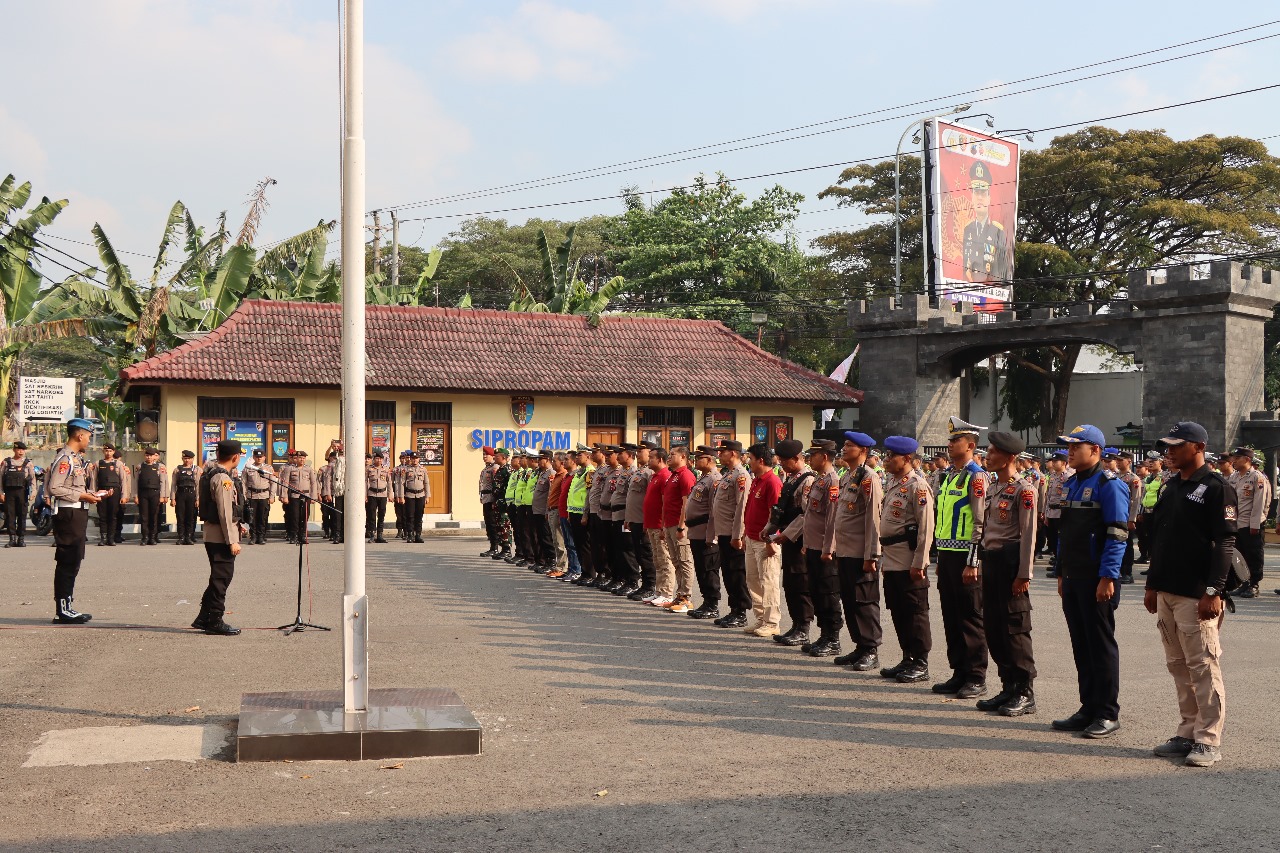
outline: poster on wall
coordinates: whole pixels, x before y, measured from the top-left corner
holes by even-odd
[[[641,430],[641,441],[652,442],[660,446],[663,445],[664,437],[664,430],[660,429],[650,429],[648,430]]]
[[[936,121],[928,125],[926,147],[930,191],[925,243],[932,248],[929,278],[931,296],[974,302],[976,311],[1000,311],[1012,298],[1009,282],[1013,275],[1014,239],[1017,217],[1019,166],[1019,147],[1014,141],[984,134],[963,126]]]
[[[691,445],[692,437],[692,430],[683,428],[673,428],[669,430],[669,446],[673,448],[681,446],[688,447]]]
[[[708,431],[733,431],[735,427],[735,412],[732,410],[727,410],[705,409],[705,429]]]
[[[441,426],[425,426],[416,428],[415,435],[415,447],[424,466],[443,466],[445,462],[445,428]]]
[[[201,459],[206,462],[216,460],[216,444],[223,439],[223,423],[219,421],[207,421],[201,423]]]
[[[291,427],[287,424],[273,424],[271,429],[270,460],[272,464],[287,463],[291,440]]]
[[[226,438],[240,441],[244,451],[239,464],[240,471],[252,456],[252,451],[257,448],[265,448],[266,423],[261,421],[226,421]]]
[[[753,443],[769,443],[769,425],[767,420],[756,420],[753,424]]]
[[[388,422],[374,422],[369,424],[370,446],[370,452],[373,453],[381,450],[386,457],[390,459],[392,448],[392,424]]]

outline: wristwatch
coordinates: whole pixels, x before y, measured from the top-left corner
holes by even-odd
[[[1211,586],[1205,588],[1206,589],[1204,594],[1209,597],[1217,597],[1221,594],[1219,590]]]

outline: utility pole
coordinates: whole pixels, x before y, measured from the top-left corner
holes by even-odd
[[[397,297],[397,301],[402,305],[408,304],[407,300],[401,300],[399,288],[399,252],[398,219],[394,209],[391,213],[392,224],[391,228],[392,234],[391,284],[391,293]]]
[[[372,215],[374,224],[373,229],[372,255],[373,269],[373,273],[381,272],[381,240],[383,231],[380,218],[380,210],[373,210]]]
[[[367,711],[369,695],[368,662],[368,603],[365,591],[365,478],[358,473],[365,449],[366,383],[364,210],[366,204],[364,119],[363,0],[345,0],[344,84],[344,135],[342,149],[342,359],[343,439],[348,462],[347,497],[344,513],[343,675],[344,710],[348,713]],[[380,235],[375,212],[375,260]]]

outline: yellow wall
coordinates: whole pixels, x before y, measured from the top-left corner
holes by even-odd
[[[367,391],[369,400],[396,400],[397,410],[394,455],[411,447],[412,402],[452,402],[451,454],[452,476],[452,520],[479,521],[481,517],[477,488],[482,459],[480,451],[471,449],[473,429],[569,431],[571,444],[586,440],[586,410],[588,405],[625,405],[627,409],[626,441],[638,439],[637,407],[694,407],[693,444],[706,444],[703,418],[706,407],[736,409],[736,437],[746,445],[751,444],[750,423],[754,416],[792,417],[795,437],[808,444],[813,432],[813,406],[798,404],[772,404],[710,399],[697,401],[645,399],[555,397],[534,395],[534,416],[526,427],[517,427],[511,413],[511,395],[460,395],[450,398],[411,392]],[[319,468],[331,439],[340,437],[340,408],[338,391],[301,389],[248,389],[229,386],[166,386],[161,393],[161,444],[167,459],[176,459],[183,448],[200,453],[197,417],[197,397],[295,398],[294,447],[308,451],[310,463]],[[272,522],[283,521],[278,505],[272,509]],[[349,447],[349,453],[356,458],[358,449]]]

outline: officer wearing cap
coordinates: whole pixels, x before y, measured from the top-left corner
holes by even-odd
[[[808,643],[810,626],[814,616],[814,607],[809,591],[808,565],[805,556],[805,547],[801,537],[805,523],[803,518],[810,484],[816,475],[805,459],[803,443],[791,438],[778,443],[773,451],[785,476],[773,516],[764,531],[764,537],[779,544],[781,548],[782,590],[792,627],[784,634],[773,635],[774,641],[785,646],[798,646]]]
[[[545,574],[555,569],[556,559],[553,531],[547,517],[551,482],[554,475],[553,467],[554,451],[549,449],[542,449],[535,459],[536,471],[530,493],[530,521],[533,529],[534,557],[529,567],[541,574]]]
[[[143,546],[158,544],[161,505],[168,501],[170,482],[165,466],[159,461],[160,453],[156,447],[149,447],[144,450],[144,462],[133,466],[133,480],[135,487],[134,501],[137,506],[141,535],[139,544]]]
[[[955,693],[959,699],[975,698],[986,693],[987,650],[982,611],[980,546],[986,499],[990,481],[988,473],[973,460],[976,443],[981,428],[954,416],[950,418],[948,449],[951,467],[941,482],[936,507],[935,533],[938,549],[937,575],[948,658],[953,674],[947,681],[932,686],[935,693]]]
[[[1230,457],[1236,474],[1232,484],[1236,492],[1238,503],[1238,515],[1234,547],[1248,567],[1250,576],[1246,584],[1235,593],[1244,599],[1256,597],[1264,570],[1262,529],[1270,509],[1272,490],[1269,478],[1256,468],[1252,448],[1242,446],[1234,449]]]
[[[604,444],[597,443],[591,448],[590,461],[594,467],[587,490],[587,525],[590,555],[590,567],[583,563],[583,576],[576,581],[574,585],[594,587],[602,584],[607,585],[611,580],[607,545],[609,532],[606,514],[611,515],[604,501],[604,486],[612,472],[613,464]]]
[[[1107,738],[1119,730],[1119,657],[1115,634],[1115,612],[1118,605],[1118,578],[1129,533],[1128,524],[1130,498],[1128,488],[1103,467],[1101,456],[1106,439],[1098,427],[1086,424],[1057,439],[1068,448],[1068,463],[1075,471],[1065,485],[1057,559],[1058,585],[1077,668],[1081,708],[1068,718],[1053,721],[1052,728],[1061,731],[1081,732],[1088,738]]]
[[[649,595],[650,602],[655,598],[659,564],[663,567],[663,575],[673,575],[663,542],[660,522],[661,502],[661,490],[658,491],[658,509],[657,530],[646,530],[645,517],[646,499],[655,471],[650,461],[659,446],[653,441],[640,441],[635,452],[635,467],[629,477],[624,509],[623,534],[630,538],[637,565],[638,573],[614,593],[639,602]],[[664,485],[668,475],[664,474],[661,481]],[[659,469],[665,470],[665,463]]]
[[[974,218],[963,230],[963,258],[966,280],[973,282],[1003,281],[1009,278],[1007,241],[1003,225],[990,218],[990,191],[992,183],[990,168],[981,161],[975,161],[970,168],[970,187]]]
[[[87,467],[82,458],[92,436],[92,422],[82,418],[73,418],[67,422],[67,441],[55,457],[46,476],[46,493],[51,502],[55,548],[54,595],[55,603],[55,623],[80,624],[90,621],[92,615],[76,611],[73,606],[75,582],[84,556],[87,533],[88,512],[84,504],[97,504],[103,497],[88,487]]]
[[[747,613],[751,608],[751,598],[747,584],[744,545],[744,513],[751,475],[743,463],[741,441],[720,441],[717,449],[720,462],[724,470],[713,497],[711,518],[712,532],[717,541],[724,588],[728,599],[729,613],[715,620],[713,624],[726,628],[744,628],[747,622]]]
[[[1122,449],[1113,449],[1114,469],[1118,479],[1130,489],[1130,500],[1128,528],[1130,532],[1122,562],[1120,580],[1122,584],[1133,584],[1132,570],[1138,518],[1142,505],[1142,480],[1132,471],[1133,457],[1130,451]]]
[[[34,484],[34,465],[31,460],[25,458],[27,447],[23,441],[15,441],[13,445],[13,456],[0,462],[0,502],[3,502],[9,538],[8,547],[25,547],[25,536],[28,493]]]
[[[496,449],[485,445],[482,449],[482,467],[479,477],[479,496],[482,509],[482,517],[489,548],[479,555],[483,557],[491,557],[500,550],[498,536],[497,508],[494,481],[498,468],[495,458]]]
[[[111,494],[102,498],[98,505],[99,546],[113,546],[122,542],[123,514],[120,509],[122,504],[127,504],[132,496],[132,473],[130,467],[117,455],[115,446],[109,442],[102,445],[102,459],[88,468],[89,491],[106,491]]]
[[[410,450],[407,463],[400,478],[397,496],[397,514],[403,505],[406,515],[406,542],[422,544],[421,528],[426,501],[430,498],[430,485],[426,469],[419,464],[419,453]]]
[[[318,495],[318,480],[315,470],[308,465],[306,451],[299,449],[293,449],[291,463],[281,471],[281,482],[289,488],[282,488],[280,492],[281,501],[285,511],[287,540],[291,544],[307,541],[310,502]]]
[[[988,459],[998,477],[986,506],[982,543],[982,575],[985,630],[991,657],[996,664],[1002,685],[999,693],[976,704],[980,710],[995,711],[1005,716],[1019,716],[1036,712],[1033,683],[1036,676],[1031,639],[1031,606],[1029,586],[1034,560],[1038,506],[1038,491],[1033,483],[1015,474],[1017,455],[1025,451],[1025,442],[1013,433],[995,431],[990,433]]]
[[[603,500],[608,503],[611,515],[609,533],[613,580],[601,589],[607,592],[629,595],[639,588],[641,570],[635,548],[635,541],[626,525],[627,495],[631,479],[637,472],[636,459],[640,446],[631,442],[613,446],[617,463],[606,485]]]
[[[721,477],[717,463],[717,451],[713,447],[702,445],[695,448],[694,465],[697,472],[697,479],[689,494],[685,511],[687,534],[691,548],[695,574],[702,599],[700,606],[689,611],[688,615],[696,620],[719,618],[719,604],[721,593],[719,550],[711,522],[714,495]]]
[[[235,636],[241,630],[228,625],[224,620],[226,593],[234,575],[235,558],[241,551],[240,541],[238,492],[230,474],[237,468],[244,449],[238,440],[224,440],[216,444],[216,465],[205,470],[199,481],[199,510],[203,525],[204,544],[210,567],[209,581],[202,597],[200,610],[191,627],[212,635]]]
[[[561,579],[565,582],[579,585],[584,578],[593,578],[595,573],[591,535],[590,493],[594,482],[595,467],[593,463],[591,447],[578,442],[574,455],[578,464],[572,470],[566,496],[567,525],[573,548],[577,555],[579,572],[571,572]]]
[[[504,560],[511,552],[512,534],[507,494],[512,478],[512,470],[510,464],[510,452],[507,448],[499,447],[494,449],[493,496],[494,539],[495,547],[490,556],[492,560]]]
[[[197,509],[197,491],[199,472],[194,463],[195,452],[185,449],[181,454],[182,464],[174,469],[171,478],[169,494],[170,505],[176,509],[176,522],[179,545],[194,545],[195,525]]]
[[[265,449],[258,447],[252,451],[252,459],[244,466],[243,477],[246,494],[249,544],[265,544],[265,537],[270,509],[277,493],[274,472],[265,461]]]
[[[371,539],[376,543],[382,544],[386,542],[383,532],[388,497],[392,494],[392,474],[384,465],[384,451],[379,448],[373,452],[371,463],[365,473],[366,511],[366,539]]]
[[[873,577],[883,573],[885,601],[890,613],[902,652],[902,660],[894,666],[882,668],[879,675],[904,683],[917,683],[929,678],[928,658],[932,645],[929,610],[927,570],[934,523],[933,496],[923,478],[908,462],[918,448],[917,440],[904,436],[889,436],[884,441],[891,480],[875,512],[878,518],[875,556],[867,559],[862,566]],[[878,589],[865,591],[864,597],[875,602],[876,636],[879,640]]]

